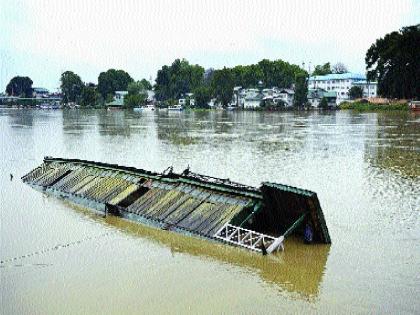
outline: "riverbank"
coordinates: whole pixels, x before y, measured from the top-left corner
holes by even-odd
[[[379,104],[375,104],[367,102],[366,103],[362,102],[343,102],[339,107],[340,109],[362,111],[407,111],[409,108],[407,103],[399,103]]]

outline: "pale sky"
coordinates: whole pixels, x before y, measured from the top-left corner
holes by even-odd
[[[85,82],[97,82],[98,74],[110,68],[123,69],[135,79],[154,77],[162,65],[172,63],[175,58],[185,58],[192,63],[215,68],[255,63],[262,59],[280,59],[301,65],[304,61],[306,66],[329,62],[343,62],[351,71],[364,73],[364,58],[366,51],[376,39],[402,27],[420,23],[420,0],[298,0],[254,1],[146,0],[142,1],[84,0],[61,1],[31,0],[20,1],[0,0],[0,91],[4,91],[5,87],[14,75],[30,76],[34,82],[34,86],[45,87],[52,90],[58,87],[61,73],[69,69],[80,75]]]

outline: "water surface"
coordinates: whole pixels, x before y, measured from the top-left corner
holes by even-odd
[[[0,111],[1,160],[0,165],[1,209],[0,267],[1,314],[46,314],[217,313],[269,314],[290,313],[420,313],[420,276],[420,117],[407,113],[353,113],[348,111],[325,113],[198,112],[182,113],[136,113],[127,111],[75,110],[51,111],[7,109]],[[19,178],[39,164],[45,155],[93,160],[162,171],[172,165],[177,172],[189,166],[193,171],[257,186],[263,181],[272,181],[317,191],[333,243],[329,245],[304,246],[299,238],[286,240],[285,251],[274,256],[264,257],[248,251],[131,223],[115,217],[101,218],[84,209],[38,192],[23,184]]]

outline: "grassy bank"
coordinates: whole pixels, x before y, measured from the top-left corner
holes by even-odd
[[[340,109],[348,109],[360,111],[381,111],[408,110],[408,104],[406,103],[401,103],[379,104],[367,103],[359,102],[344,102],[340,104]]]

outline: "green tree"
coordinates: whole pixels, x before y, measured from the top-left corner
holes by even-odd
[[[63,73],[62,73],[60,81],[61,81],[61,90],[63,94],[63,100],[65,103],[72,102],[79,102],[84,85],[79,75],[78,75],[71,71],[67,71]]]
[[[153,88],[151,84],[148,80],[144,79],[143,79],[140,81],[143,86],[146,90],[152,90],[152,88]]]
[[[204,72],[204,68],[198,65],[190,65],[188,61],[184,59],[177,59],[169,66],[163,66],[158,72],[155,87],[156,97],[158,100],[177,99],[192,91],[203,84]]]
[[[94,106],[98,104],[99,102],[99,92],[98,94],[96,87],[93,85],[87,84],[83,86],[81,93],[81,97],[80,104],[83,106]]]
[[[33,81],[28,77],[14,76],[7,85],[6,88],[6,92],[8,95],[15,96],[28,97],[32,97],[32,87]]]
[[[307,75],[305,72],[301,72],[296,75],[295,80],[295,86],[294,105],[297,107],[304,107],[307,102],[308,85],[307,84]]]
[[[324,109],[328,109],[328,103],[327,98],[324,97],[323,96],[319,105],[319,108]]]
[[[154,88],[155,90],[156,99],[160,101],[169,99],[170,97],[170,90],[169,92],[171,78],[169,66],[165,65],[157,72],[157,74],[156,83]]]
[[[314,70],[312,74],[314,76],[318,75],[322,75],[331,74],[332,73],[331,66],[329,62],[328,62],[323,65],[316,65]]]
[[[129,108],[133,108],[144,104],[144,98],[139,94],[129,94],[124,97],[124,107]]]
[[[349,92],[349,96],[353,101],[353,99],[362,98],[363,96],[363,89],[361,87],[357,86],[354,86],[350,88],[348,94]]]
[[[147,90],[145,86],[143,85],[142,81],[133,81],[128,84],[127,89],[128,93],[124,98],[124,106],[130,108],[142,105],[144,105],[147,98]]]
[[[127,89],[128,93],[134,95],[134,94],[138,94],[141,92],[146,90],[146,89],[141,81],[133,81],[128,84]]]
[[[291,64],[282,60],[277,60],[271,61],[267,59],[263,59],[257,64],[243,66],[239,65],[232,68],[232,72],[235,86],[241,86],[244,88],[256,87],[259,81],[263,81],[266,87],[271,87],[275,86],[280,87],[290,87],[294,82],[296,74],[303,71],[299,66]]]
[[[209,88],[205,86],[200,86],[194,90],[195,106],[199,108],[207,108],[208,106],[208,102],[210,101],[211,97],[211,93]]]
[[[109,94],[113,95],[117,91],[123,91],[127,90],[128,84],[133,81],[133,80],[129,74],[123,70],[110,69],[105,72],[101,72],[98,78],[98,90],[101,95],[106,99]]]
[[[221,70],[216,70],[213,77],[212,84],[212,88],[214,96],[221,102],[223,106],[227,106],[232,99],[233,95],[234,81],[232,70],[225,67]]]
[[[420,24],[405,27],[400,30],[387,34],[382,38],[377,39],[368,50],[365,57],[368,81],[378,80],[378,91],[380,95],[392,98],[420,98]]]

